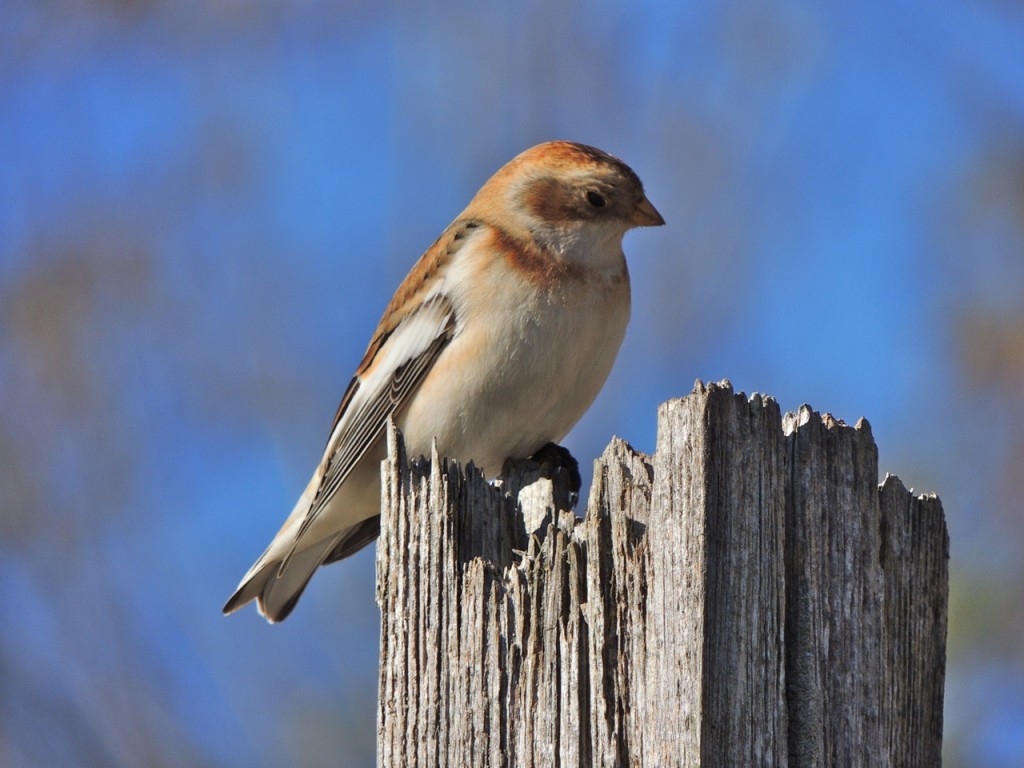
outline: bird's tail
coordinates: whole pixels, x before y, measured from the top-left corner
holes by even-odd
[[[277,623],[287,618],[297,603],[314,572],[328,557],[337,545],[340,537],[329,537],[308,547],[292,552],[285,563],[286,555],[268,550],[254,565],[242,580],[236,591],[228,600],[223,609],[224,614],[232,613],[255,599],[260,613],[270,622]]]

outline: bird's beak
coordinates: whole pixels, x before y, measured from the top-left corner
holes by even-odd
[[[645,196],[635,207],[629,219],[632,224],[637,227],[654,226],[660,226],[665,224],[665,220]]]

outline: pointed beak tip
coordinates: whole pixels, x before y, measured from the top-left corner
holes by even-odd
[[[635,209],[632,221],[636,227],[659,226],[665,225],[665,221],[662,216],[645,196]]]

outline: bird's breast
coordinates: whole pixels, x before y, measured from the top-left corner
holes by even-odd
[[[399,420],[411,454],[429,454],[431,440],[437,438],[440,453],[464,461],[472,460],[493,477],[507,458],[526,458],[548,442],[561,440],[591,404],[608,376],[624,335],[630,309],[628,275],[623,261],[621,277],[573,275],[571,279],[546,284],[524,279],[500,263],[468,260],[460,265],[466,272],[457,283],[468,287],[455,299],[459,314],[457,334],[439,358]]]

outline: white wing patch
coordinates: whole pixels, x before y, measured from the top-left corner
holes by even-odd
[[[366,376],[359,381],[350,401],[332,433],[325,454],[327,465],[317,493],[295,537],[296,543],[313,523],[366,452],[384,432],[388,416],[397,412],[423,379],[440,353],[454,337],[456,328],[454,307],[448,297],[437,292],[424,301],[416,311],[404,318],[381,347]],[[282,572],[287,562],[287,556],[281,566]]]

